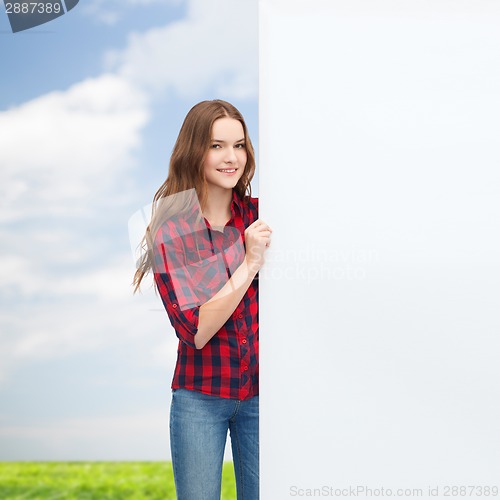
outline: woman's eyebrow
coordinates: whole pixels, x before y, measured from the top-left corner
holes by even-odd
[[[223,140],[213,139],[212,142],[224,143],[227,142]],[[236,143],[244,142],[246,138],[244,138],[236,141],[234,142]]]

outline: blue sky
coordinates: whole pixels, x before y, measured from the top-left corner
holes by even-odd
[[[246,117],[253,143],[257,147],[258,33],[256,0],[87,0],[56,20],[25,32],[11,34],[6,13],[0,13],[0,40],[3,64],[0,79],[0,254],[0,460],[168,459],[168,407],[177,340],[149,278],[141,295],[132,296],[130,284],[134,270],[127,220],[150,200],[167,175],[169,155],[185,113],[200,99],[224,98],[235,104]],[[258,194],[258,178],[254,178],[253,193]]]

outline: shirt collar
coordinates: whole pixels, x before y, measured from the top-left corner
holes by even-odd
[[[234,218],[238,215],[242,215],[243,213],[242,201],[235,190],[233,189],[232,199],[231,206],[231,210],[232,218]]]

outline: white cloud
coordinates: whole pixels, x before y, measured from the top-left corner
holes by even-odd
[[[60,357],[77,352],[103,348],[115,339],[109,332],[119,325],[127,333],[134,323],[132,312],[120,313],[131,294],[133,263],[127,246],[116,246],[107,231],[122,222],[123,215],[117,207],[127,207],[136,193],[131,179],[135,152],[141,145],[141,132],[149,117],[148,102],[142,93],[121,77],[111,74],[104,74],[99,77],[79,82],[63,92],[52,92],[0,113],[0,220],[1,224],[0,294],[4,303],[0,323],[2,354],[0,379],[6,380],[11,368],[21,359]],[[114,310],[115,319],[109,314]]]
[[[100,283],[90,281],[83,287],[79,283],[67,298],[62,293],[58,298],[44,301],[39,298],[39,303],[25,301],[3,312],[0,321],[0,343],[2,347],[0,354],[0,384],[6,383],[13,368],[24,366],[32,362],[66,358],[76,354],[102,351],[113,357],[129,352],[133,353],[134,362],[144,366],[144,376],[152,375],[151,368],[161,368],[173,373],[178,340],[158,297],[145,287],[143,296],[132,296],[111,298],[106,283],[100,293]],[[120,281],[123,287],[119,292],[126,293],[130,276],[129,269],[124,269]],[[88,295],[81,293],[88,285]],[[110,273],[109,280],[117,277]],[[58,281],[53,276],[51,281]],[[51,289],[50,280],[47,284]]]
[[[141,130],[148,120],[148,111],[145,96],[124,79],[113,74],[105,74],[97,78],[89,79],[74,85],[66,91],[49,93],[19,106],[0,113],[0,165],[0,222],[12,222],[39,214],[68,216],[74,213],[91,213],[92,199],[96,194],[101,196],[113,191],[113,184],[118,176],[130,169],[133,159],[133,153],[141,144]]]
[[[160,93],[173,90],[179,95],[186,98],[196,98],[208,90],[212,90],[217,94],[228,99],[256,98],[258,90],[258,69],[257,39],[258,35],[257,2],[246,0],[189,0],[187,18],[141,34],[135,33],[130,36],[127,48],[122,51],[107,52],[106,60],[108,67],[140,87]]]

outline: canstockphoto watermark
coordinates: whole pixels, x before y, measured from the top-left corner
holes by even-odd
[[[12,1],[4,0],[5,13],[8,17],[10,24],[13,33],[24,31],[56,19],[72,9],[79,3],[79,0],[39,0],[35,1],[23,0],[14,0]]]
[[[279,249],[273,248],[266,258],[267,265],[262,268],[261,276],[266,278],[291,280],[298,279],[308,283],[323,280],[336,280],[358,281],[366,279],[370,264],[377,262],[379,258],[377,250],[368,248],[321,248],[308,245],[304,248],[294,249],[295,248]]]
[[[404,497],[424,497],[424,489],[420,488],[401,488],[393,489],[382,486],[376,487],[370,487],[365,485],[361,485],[342,487],[337,487],[329,485],[324,485],[320,487],[307,488],[291,485],[289,491],[290,497],[395,497],[399,498]]]
[[[300,264],[296,262],[292,262],[284,265],[274,266],[269,264],[265,266],[259,271],[261,278],[276,280],[294,280],[298,279],[307,283],[326,280],[329,281],[360,281],[366,279],[367,275],[367,269],[363,266],[355,266],[347,264],[339,265],[333,265],[326,263],[320,263]]]
[[[396,487],[392,488],[381,485],[376,487],[364,485],[337,486],[325,485],[318,487],[303,487],[296,485],[289,486],[289,497],[334,497],[391,498],[425,498],[448,497],[474,498],[495,497],[499,497],[499,489],[498,485],[454,485],[448,484],[446,485],[428,485],[422,488],[406,488]]]

